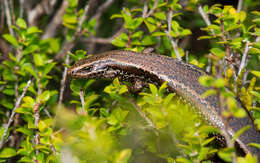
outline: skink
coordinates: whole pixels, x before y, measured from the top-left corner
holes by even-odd
[[[195,106],[208,122],[222,131],[226,130],[231,137],[240,129],[248,125],[252,127],[247,130],[238,137],[236,141],[242,150],[246,153],[250,152],[251,153],[258,156],[260,160],[260,149],[247,145],[250,143],[260,143],[260,135],[249,116],[242,118],[230,118],[225,124],[221,118],[222,114],[220,109],[218,106],[217,98],[214,94],[203,99],[202,94],[209,89],[199,84],[198,80],[200,76],[207,75],[204,71],[197,67],[169,57],[152,53],[139,53],[131,51],[116,50],[114,51],[110,51],[94,55],[88,58],[82,59],[77,62],[69,69],[68,74],[74,78],[103,78],[112,79],[117,77],[121,80],[131,82],[135,85],[136,81],[141,81],[144,83],[153,83],[159,86],[166,81],[169,90],[174,92],[181,96]]]

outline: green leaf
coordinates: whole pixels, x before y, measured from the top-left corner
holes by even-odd
[[[156,86],[153,84],[149,84],[150,91],[151,91],[153,95],[157,95],[158,90]]]
[[[217,48],[213,48],[209,50],[211,51],[210,52],[216,56],[221,57],[219,58],[223,58],[225,56],[225,52],[221,49]]]
[[[154,32],[156,30],[157,26],[148,22],[147,20],[144,20],[144,22],[150,33]]]
[[[20,132],[24,134],[24,135],[31,136],[33,135],[33,131],[30,129],[24,127],[20,127],[15,130],[18,132]]]
[[[260,144],[256,143],[250,143],[247,145],[255,147],[259,149],[260,149]]]
[[[13,148],[7,147],[3,149],[0,151],[0,158],[8,158],[12,157],[16,155],[16,150]]]
[[[247,157],[238,157],[237,162],[238,163],[257,163],[258,162],[257,159],[258,161],[257,157],[258,156],[253,156],[249,153],[245,156]]]
[[[250,72],[259,78],[260,78],[260,71],[254,71],[256,70],[252,71]]]
[[[22,66],[22,70],[23,68],[24,70],[32,75],[37,79],[38,79],[38,76],[34,69],[30,63],[26,63]]]
[[[36,66],[41,66],[45,65],[43,56],[40,54],[34,54],[33,56],[34,62]]]
[[[132,152],[131,149],[125,149],[121,151],[120,152],[117,156],[115,160],[115,163],[128,163]]]
[[[128,35],[126,33],[122,33],[121,35],[115,38],[112,42],[113,45],[119,47],[126,47],[126,45],[128,41]]]
[[[165,12],[158,12],[154,13],[154,16],[159,19],[162,20],[166,20],[166,17]]]
[[[204,98],[208,97],[208,96],[216,94],[216,90],[212,89],[208,89],[210,90],[205,91],[201,96]]]
[[[8,99],[4,98],[0,100],[0,104],[6,108],[11,109],[15,106],[14,105],[12,102],[8,101]]]
[[[15,93],[14,89],[6,89],[8,88],[5,89],[1,92],[7,95],[10,95],[11,96],[15,94]]]
[[[252,127],[248,125],[238,130],[235,134],[232,139],[233,142],[242,134],[247,130],[251,128]]]
[[[26,107],[33,108],[34,104],[35,106],[35,101],[32,97],[28,96],[25,96],[23,99],[23,100],[26,105]],[[23,105],[24,107],[24,104]]]
[[[15,47],[18,48],[19,46],[19,44],[15,37],[9,34],[4,34],[3,36],[5,40],[6,40],[10,43]]]
[[[114,14],[109,18],[111,19],[118,18],[122,18],[124,17],[120,14]]]
[[[225,86],[225,80],[222,78],[220,78],[215,81],[215,85],[217,88],[221,88]]]
[[[27,34],[40,33],[43,31],[41,30],[37,27],[35,26],[31,26],[33,27],[29,27],[27,30]]]
[[[225,148],[221,150],[218,152],[219,157],[225,161],[230,162],[232,161],[232,154],[234,151],[234,149]]]
[[[53,63],[49,63],[46,65],[44,67],[43,75],[47,75],[52,69],[56,64],[55,62],[51,62]]]
[[[17,25],[21,28],[26,29],[27,27],[26,23],[22,18],[18,18],[16,22]]]
[[[29,54],[34,52],[39,49],[39,46],[37,45],[32,45],[28,46],[23,52],[23,55]]]
[[[51,95],[50,91],[47,90],[43,92],[39,97],[39,99],[43,102],[44,102],[48,101]]]

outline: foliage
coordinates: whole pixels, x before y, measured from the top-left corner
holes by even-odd
[[[260,88],[259,84],[260,76],[259,62],[260,58],[260,13],[255,6],[260,5],[249,0],[244,2],[244,10],[236,11],[235,6],[215,4],[203,6],[203,13],[210,17],[211,25],[206,25],[196,9],[202,4],[193,0],[189,0],[185,5],[180,1],[176,0],[168,1],[159,0],[143,1],[132,0],[126,3],[112,4],[116,6],[114,14],[109,13],[110,19],[96,16],[90,17],[88,12],[80,4],[86,4],[90,1],[67,0],[68,4],[62,18],[62,33],[58,32],[50,38],[42,38],[48,25],[45,19],[39,19],[40,23],[36,26],[30,25],[28,17],[17,14],[21,11],[20,5],[14,7],[13,17],[16,18],[11,27],[6,23],[1,37],[8,43],[9,52],[5,59],[1,58],[0,71],[0,120],[1,124],[0,131],[1,144],[0,149],[0,162],[12,161],[23,162],[63,162],[65,158],[76,162],[177,162],[208,162],[216,156],[228,162],[236,160],[240,163],[248,162],[257,163],[257,158],[248,153],[245,157],[235,156],[234,147],[220,148],[215,142],[215,136],[208,136],[217,133],[221,134],[219,130],[207,124],[190,104],[174,93],[166,93],[167,82],[157,88],[153,83],[137,95],[129,92],[129,83],[121,82],[116,78],[111,82],[96,80],[72,79],[70,83],[63,81],[67,77],[62,75],[72,63],[68,62],[70,56],[73,62],[88,56],[88,51],[71,49],[82,49],[80,43],[76,46],[76,42],[81,39],[93,39],[101,33],[105,35],[112,30],[106,26],[101,27],[102,31],[98,31],[98,24],[107,24],[111,21],[123,22],[124,31],[108,42],[116,49],[127,49],[140,52],[148,47],[154,47],[157,53],[181,59],[208,71],[212,76],[202,76],[199,81],[203,86],[212,88],[203,94],[204,97],[214,94],[223,99],[221,107],[229,108],[223,113],[223,117],[236,117],[240,118],[246,116],[246,111],[237,105],[235,98],[240,98],[241,102],[252,115],[256,125],[260,131]],[[207,47],[196,56],[191,45],[185,44],[185,40],[193,37],[201,44],[203,40],[207,40]],[[204,35],[196,36],[193,31],[199,27]],[[234,139],[240,135],[247,128],[243,128],[236,134]],[[252,143],[251,145],[259,148],[260,144]],[[33,83],[26,89],[29,80]],[[65,100],[60,101],[61,95]],[[19,105],[20,96],[23,97]],[[62,89],[66,86],[65,93]]]

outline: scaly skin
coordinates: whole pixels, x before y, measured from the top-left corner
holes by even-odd
[[[221,114],[221,110],[218,106],[217,97],[213,95],[203,98],[201,95],[209,89],[199,84],[198,80],[200,76],[207,75],[204,71],[194,65],[188,64],[166,56],[159,55],[152,53],[145,54],[143,53],[138,53],[130,51],[123,51],[118,50],[114,51],[109,51],[86,58],[79,61],[69,69],[68,74],[74,78],[104,78],[111,79],[118,77],[120,80],[132,82],[134,84],[138,81],[143,83],[145,85],[148,83],[153,83],[159,86],[166,81],[169,89],[181,96],[195,106],[208,122],[222,131],[226,130],[231,137],[240,129],[248,125],[252,127],[245,131],[236,141],[245,153],[249,152],[260,157],[260,149],[246,145],[249,143],[260,143],[260,135],[249,116],[242,118],[232,118],[224,123]]]

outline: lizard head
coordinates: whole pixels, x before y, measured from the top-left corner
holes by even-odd
[[[91,56],[91,57],[83,59],[80,60],[73,65],[68,71],[68,75],[69,75],[74,78],[113,78],[117,75],[117,71],[111,68],[112,63],[113,61],[111,60],[99,58],[97,60],[97,56]]]

